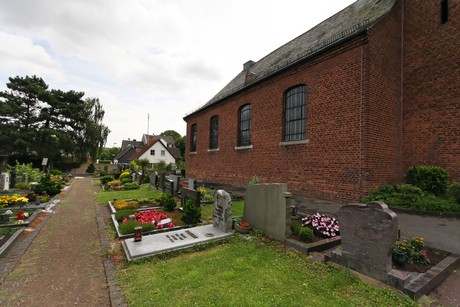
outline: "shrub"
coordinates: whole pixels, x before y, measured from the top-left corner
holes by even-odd
[[[104,176],[100,178],[101,184],[103,184],[103,185],[109,182],[114,180],[113,176],[107,175],[105,176]]]
[[[293,235],[298,236],[300,232],[300,230],[302,226],[300,222],[301,221],[293,220],[292,219],[290,228]]]
[[[121,181],[122,184],[132,183],[133,181],[129,178],[123,178]]]
[[[40,169],[36,168],[34,168],[32,163],[26,164],[20,164],[16,159],[16,165],[14,166],[16,170],[17,176],[17,177],[21,177],[24,173],[28,173],[28,182],[39,182],[42,176]]]
[[[313,240],[314,233],[312,229],[308,227],[301,227],[299,231],[299,239],[303,242],[312,242]]]
[[[200,222],[201,218],[201,208],[200,206],[196,206],[194,201],[190,198],[185,204],[183,210],[184,208],[184,214],[181,219],[185,224],[196,224]]]
[[[54,169],[50,171],[50,173],[51,175],[55,175],[62,176],[62,171],[58,169]]]
[[[112,180],[107,183],[111,189],[115,190],[119,190],[121,185],[121,181],[119,180]]]
[[[446,192],[447,196],[452,197],[456,200],[457,204],[460,204],[460,182],[453,182],[448,188]]]
[[[136,182],[130,182],[132,183],[127,183],[123,185],[123,190],[135,190],[140,188],[140,185]]]
[[[121,209],[123,210],[118,210],[115,214],[115,219],[119,222],[120,222],[124,219],[122,218],[130,218],[128,217],[138,211],[135,209]]]
[[[133,220],[130,220],[120,224],[119,227],[120,233],[125,234],[135,233],[134,232],[134,228],[140,226],[142,227],[142,232],[147,232],[155,229],[155,225],[153,224],[143,224],[137,221]]]
[[[98,163],[101,164],[109,164],[113,161],[109,160],[99,160]]]
[[[34,202],[36,201],[36,197],[37,197],[35,193],[33,192],[29,192],[26,197],[29,199],[29,202]]]
[[[96,170],[94,164],[92,163],[90,164],[89,164],[86,170],[86,173],[91,173],[92,175],[95,171]]]
[[[59,194],[62,188],[62,184],[60,180],[57,180],[53,179],[49,174],[44,176],[40,180],[39,184],[33,186],[33,191],[37,194],[41,195],[43,191],[46,191],[48,195],[54,196],[53,195]]]
[[[142,183],[144,184],[149,183],[150,183],[150,175],[145,175]]]
[[[129,209],[137,209],[139,206],[139,202],[138,202],[134,200],[129,201],[123,200],[116,200],[113,204],[116,210]]]
[[[165,193],[161,193],[159,197],[158,197],[156,201],[162,206],[164,207],[165,211],[173,211],[177,204],[176,203],[176,202],[172,196],[172,195]]]
[[[388,206],[409,207],[415,203],[419,201],[424,194],[422,190],[419,188],[410,184],[402,184],[398,185],[385,185],[375,190],[362,199],[366,203],[373,201],[381,201],[385,202]]]
[[[16,183],[15,188],[19,190],[28,190],[29,188],[29,183],[27,182],[18,182],[20,183]]]
[[[130,172],[128,171],[124,171],[126,172],[123,172],[120,174],[118,179],[121,180],[125,179],[126,178],[130,178]]]
[[[435,166],[419,165],[421,166],[414,166],[410,167],[406,173],[406,182],[413,185],[418,187],[424,191],[438,196],[440,195],[444,195],[447,189],[449,182],[449,176],[448,172],[444,168]]]

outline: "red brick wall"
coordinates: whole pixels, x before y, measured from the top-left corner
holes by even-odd
[[[404,168],[418,164],[428,164],[441,166],[447,168],[453,180],[460,181],[460,32],[460,0],[449,0],[449,19],[447,23],[441,24],[440,9],[440,1],[419,1],[415,2],[406,0],[404,4],[404,137]]]

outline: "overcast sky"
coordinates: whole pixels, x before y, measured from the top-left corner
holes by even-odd
[[[187,131],[183,117],[209,100],[243,69],[243,64],[249,60],[257,61],[271,52],[347,6],[356,0],[282,0],[108,0],[0,0],[0,90],[5,90],[8,77],[34,75],[41,77],[53,89],[84,91],[86,97],[98,97],[105,110],[104,124],[111,130],[106,147],[120,146],[123,139],[140,139],[144,133],[158,134],[166,130],[175,130],[184,136]]]

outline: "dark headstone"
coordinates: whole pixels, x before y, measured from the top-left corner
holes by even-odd
[[[201,198],[201,193],[198,191],[193,189],[187,188],[182,188],[181,191],[181,203],[183,208],[188,199],[192,199],[194,202],[196,206],[200,206]]]

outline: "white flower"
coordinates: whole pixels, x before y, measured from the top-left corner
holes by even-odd
[[[14,213],[10,210],[7,210],[5,213],[9,215],[12,215]]]
[[[29,213],[28,212],[24,212],[24,216],[27,217],[29,216]]]
[[[14,224],[23,224],[24,222],[24,220],[16,220],[18,221]]]

